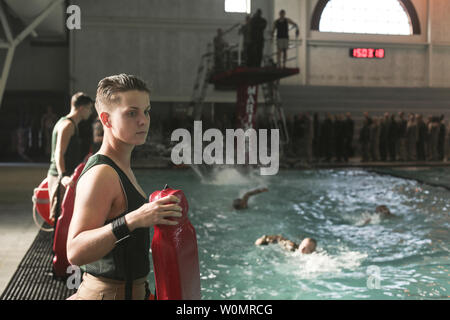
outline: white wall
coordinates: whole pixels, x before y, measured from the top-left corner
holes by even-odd
[[[208,42],[212,41],[219,27],[225,30],[233,25],[244,21],[245,13],[224,13],[224,0],[131,0],[127,1],[115,0],[101,0],[95,1],[80,0],[71,2],[80,6],[82,17],[81,30],[71,31],[71,91],[84,90],[94,95],[98,81],[106,76],[122,72],[138,75],[151,84],[153,92],[152,101],[190,101],[196,74],[201,55],[206,52]],[[228,102],[235,101],[235,92],[211,92],[207,100]],[[261,8],[266,18],[273,10],[270,0],[253,0],[252,11]],[[237,36],[237,30],[233,33]]]

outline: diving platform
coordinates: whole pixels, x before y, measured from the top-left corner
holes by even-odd
[[[274,66],[256,67],[251,67],[239,66],[239,67],[212,75],[209,82],[217,86],[236,87],[242,85],[258,85],[275,81],[301,73],[299,68],[279,68]]]

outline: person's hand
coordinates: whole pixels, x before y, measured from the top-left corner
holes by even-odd
[[[73,187],[74,185],[74,183],[71,177],[68,176],[64,176],[61,180],[61,184],[66,188],[70,187],[68,186]]]
[[[261,189],[262,192],[266,192],[270,190],[266,187]]]
[[[155,201],[142,205],[138,210],[134,211],[126,216],[127,223],[130,229],[149,227],[156,225],[177,225],[178,221],[171,220],[167,218],[178,218],[182,216],[182,208],[178,204],[180,200],[174,195],[170,195]]]

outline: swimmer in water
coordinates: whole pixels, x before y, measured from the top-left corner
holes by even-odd
[[[248,192],[244,194],[245,195],[241,198],[235,199],[233,202],[233,208],[238,210],[243,209],[247,209],[248,207],[248,200],[250,196],[258,194],[263,192],[267,192],[268,190],[268,188],[258,188],[260,189],[255,189]]]
[[[376,213],[379,215],[380,219],[391,218],[395,217],[396,216],[392,214],[389,209],[386,205],[380,205],[376,207],[375,212]],[[361,226],[364,226],[370,223],[371,222],[371,218],[367,218]]]
[[[256,240],[255,245],[266,245],[274,243],[278,243],[285,249],[292,252],[298,250],[303,254],[308,254],[313,253],[316,249],[317,243],[315,239],[311,238],[305,238],[299,245],[292,241],[287,239],[280,235],[264,235]]]

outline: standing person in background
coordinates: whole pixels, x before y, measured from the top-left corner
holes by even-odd
[[[344,161],[348,163],[349,156],[350,158],[353,154],[353,149],[352,144],[354,132],[354,122],[349,111],[346,114],[346,118],[344,122]]]
[[[274,22],[271,35],[272,37],[276,30],[277,33],[277,66],[280,67],[285,68],[286,66],[287,55],[287,51],[289,47],[289,24],[295,26],[296,30],[296,39],[299,34],[299,29],[297,24],[290,19],[285,16],[285,10],[280,10],[279,14],[279,18]],[[283,55],[283,61],[281,64],[281,55]]]
[[[81,153],[81,143],[78,128],[78,124],[83,120],[87,120],[93,111],[93,100],[82,92],[78,92],[71,97],[71,108],[69,114],[63,117],[55,124],[52,135],[52,149],[50,163],[50,167],[48,171],[48,185],[50,200],[50,219],[54,220],[59,211],[60,202],[64,193],[64,188],[72,184],[71,175],[75,169],[82,161],[83,156]]]
[[[380,128],[380,138],[379,146],[380,160],[382,161],[386,161],[387,159],[388,147],[388,142],[390,138],[389,136],[389,132],[388,128],[390,120],[389,119],[389,114],[390,113],[386,112],[383,119],[381,119],[379,124]]]
[[[408,120],[406,130],[407,155],[407,161],[413,161],[417,160],[417,148],[418,132],[417,127],[416,118],[414,113],[410,113],[408,117]]]
[[[379,126],[379,122],[380,120],[378,118],[374,117],[371,122],[371,123],[369,127],[369,147],[370,159],[373,161],[378,161],[380,157],[379,156],[379,137],[380,133]]]
[[[333,154],[332,150],[333,144],[333,125],[330,113],[326,113],[326,117],[322,123],[320,131],[321,136],[320,141],[321,146],[322,154],[324,157],[326,162],[330,162]]]
[[[293,154],[294,156],[298,156],[300,153],[299,145],[301,137],[301,126],[300,117],[297,113],[296,115],[295,113],[293,121],[293,126],[292,130],[293,130],[292,136]]]
[[[225,71],[225,51],[228,45],[226,41],[224,40],[223,36],[223,32],[221,28],[217,28],[217,34],[213,41],[214,45],[214,65],[215,73],[219,73]]]
[[[368,112],[366,111],[362,113],[364,114],[363,115],[364,119],[367,119],[369,125],[373,124],[372,123],[372,118],[370,117]]]
[[[306,139],[305,141],[306,133],[306,122],[305,117],[303,113],[299,113],[299,115],[296,129],[297,133],[297,147],[298,153],[300,157],[302,160],[306,158]]]
[[[363,120],[363,125],[361,129],[360,128],[359,140],[361,148],[361,162],[367,162],[369,159],[368,149],[369,145],[370,133],[370,129],[368,117]]]
[[[427,137],[427,127],[423,120],[423,118],[421,114],[417,114],[416,116],[417,120],[417,148],[416,146],[417,154],[417,160],[421,161],[425,161],[426,160],[425,156],[426,156],[425,150],[426,152],[425,145]]]
[[[344,146],[344,140],[345,134],[344,129],[344,125],[342,117],[340,114],[336,114],[334,118],[334,125],[333,123],[334,130],[333,128],[334,136],[333,136],[335,143],[335,151],[336,161],[341,163],[343,156],[345,144]]]
[[[238,32],[238,34],[242,36],[242,47],[241,64],[244,65],[248,65],[248,52],[250,41],[250,15],[246,15],[245,22],[240,28]]]
[[[396,154],[397,152],[397,159],[400,161],[406,161],[406,136],[407,122],[404,118],[404,114],[403,112],[399,112],[398,114],[399,118],[397,128],[397,135],[398,141],[396,149],[397,149]]]
[[[290,114],[287,116],[286,123],[289,139],[289,143],[287,145],[287,155],[290,156],[293,154],[293,140],[294,129],[293,131],[294,124],[294,120],[292,114]]]
[[[444,161],[450,161],[450,122],[449,120],[446,130],[446,137],[444,143]]]
[[[387,133],[389,138],[388,142],[388,146],[389,160],[392,161],[396,161],[396,149],[398,137],[397,134],[397,123],[395,119],[395,114],[394,112],[391,116],[390,120],[388,122],[388,133]]]
[[[320,158],[320,124],[319,115],[316,111],[313,115],[313,155],[314,161],[318,161]]]
[[[426,129],[425,148],[425,160],[431,160],[432,156],[431,139],[431,128],[433,120],[431,119],[434,118],[430,115],[429,115],[425,123],[426,127],[427,131]]]
[[[429,132],[430,156],[429,160],[436,161],[440,160],[439,159],[439,152],[438,148],[439,142],[439,133],[440,127],[439,118],[437,117],[433,117],[429,126]]]
[[[438,160],[441,161],[444,159],[445,149],[445,144],[446,128],[444,120],[444,115],[442,114],[439,119],[439,129],[438,148],[438,156],[439,154]]]
[[[46,156],[50,156],[51,152],[51,139],[53,127],[54,127],[58,119],[56,114],[53,111],[53,110],[52,106],[47,106],[47,110],[45,114],[41,117],[41,129],[44,149],[44,153]]]
[[[311,118],[308,112],[306,112],[304,116],[304,124],[305,132],[304,136],[305,144],[305,154],[306,160],[308,163],[312,163],[313,143],[313,125],[311,119]]]
[[[264,31],[267,25],[267,21],[262,17],[262,13],[261,9],[258,9],[250,20],[250,27],[249,31],[250,37],[249,48],[249,56],[250,60],[248,64],[249,67],[260,67],[263,55],[264,43]]]

